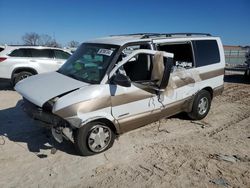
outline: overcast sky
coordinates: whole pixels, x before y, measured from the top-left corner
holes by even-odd
[[[47,34],[55,38],[60,43],[64,45],[68,42],[72,40],[83,42],[88,39],[115,34],[146,32],[207,32],[221,37],[224,44],[239,45],[250,45],[250,0],[206,0],[192,0],[181,1],[155,0],[110,0],[92,0],[87,2],[78,0],[0,0],[0,44],[21,44],[23,35],[28,32],[35,32],[39,34]]]

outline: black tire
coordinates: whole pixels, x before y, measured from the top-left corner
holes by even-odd
[[[32,73],[27,71],[22,71],[24,72],[17,73],[14,78],[13,85],[14,86],[20,81],[28,77],[34,75]]]
[[[193,103],[192,110],[192,111],[188,113],[188,115],[191,119],[196,120],[200,120],[204,118],[205,118],[208,113],[210,109],[211,103],[211,95],[208,91],[204,90],[201,90],[196,96]]]
[[[79,153],[80,155],[84,156],[88,156],[100,153],[105,151],[111,147],[112,147],[113,144],[115,139],[115,135],[113,131],[109,126],[102,122],[96,121],[95,122],[91,122],[78,129],[74,132],[74,142],[76,149]],[[91,135],[96,134],[95,132],[98,128],[98,126],[103,128],[103,134],[109,134],[108,140],[105,142],[106,141],[102,142],[105,143],[105,147],[101,149],[101,145],[98,146],[96,150],[92,147],[95,147],[93,146],[95,142],[94,139],[91,138]],[[91,146],[91,142],[93,139],[93,143]],[[99,136],[97,139],[101,139]],[[98,150],[100,147],[100,150],[98,152]],[[99,129],[98,132],[99,134]],[[105,140],[107,139],[106,137]]]

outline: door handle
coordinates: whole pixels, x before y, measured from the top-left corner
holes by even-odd
[[[36,60],[30,60],[30,62],[36,62]]]

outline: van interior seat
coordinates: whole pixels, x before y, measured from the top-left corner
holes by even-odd
[[[148,67],[148,55],[146,54],[139,54],[137,59],[136,61],[132,61],[125,64],[124,68],[127,74],[132,81],[139,81],[146,80],[150,80],[150,71]]]

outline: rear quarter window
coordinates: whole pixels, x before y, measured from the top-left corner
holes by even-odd
[[[218,45],[216,40],[196,40],[198,41],[193,41],[194,50],[195,54],[195,59],[196,67],[199,67],[208,65],[218,63],[220,62],[220,57]]]
[[[0,47],[0,52],[4,50],[4,48]]]

